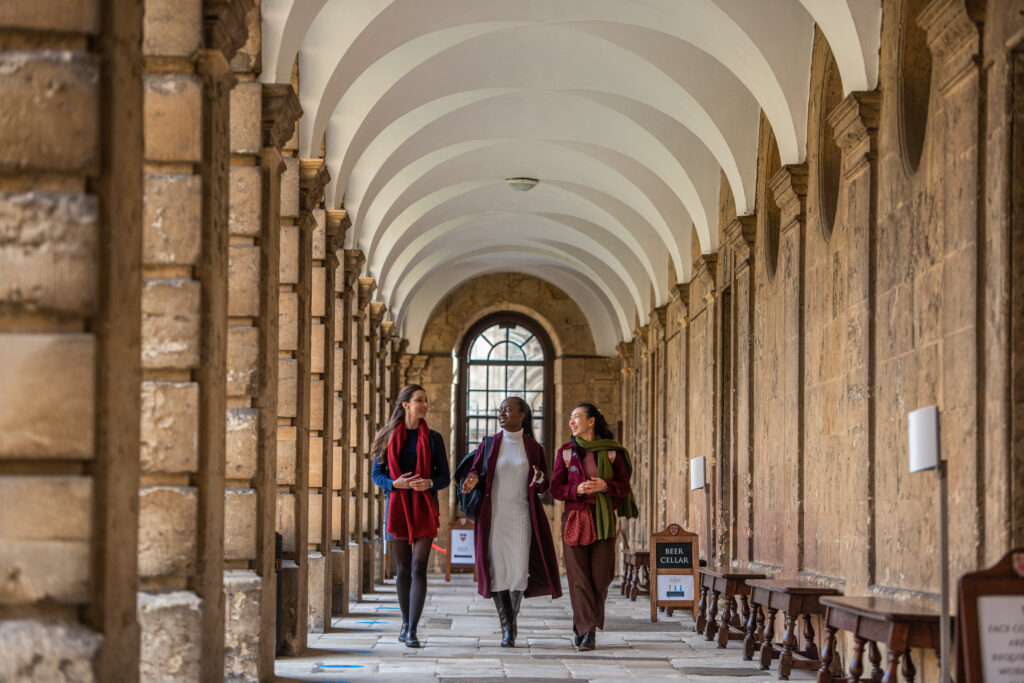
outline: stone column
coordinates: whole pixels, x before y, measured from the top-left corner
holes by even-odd
[[[6,2],[0,25],[6,39],[0,54],[0,88],[6,102],[0,106],[0,227],[5,237],[0,249],[0,409],[0,575],[5,576],[0,606],[0,680],[20,680],[29,669],[38,681],[138,680],[139,632],[136,614],[139,445],[140,322],[142,229],[142,7],[109,0],[91,0],[71,8],[55,2]]]
[[[373,530],[375,487],[370,480],[370,470],[373,456],[369,451],[374,434],[369,432],[373,392],[371,386],[371,370],[373,363],[370,334],[370,304],[375,285],[373,278],[360,277],[358,281],[358,295],[355,342],[358,355],[356,360],[358,391],[356,399],[357,421],[357,440],[356,451],[361,468],[357,475],[357,483],[360,493],[358,502],[361,526],[358,530],[360,537],[360,585],[363,593],[373,593],[373,567],[374,547]]]
[[[666,409],[665,398],[667,394],[666,377],[666,342],[667,304],[652,310],[650,314],[650,334],[651,342],[649,391],[650,391],[649,419],[650,423],[650,445],[648,451],[651,458],[651,499],[653,503],[650,513],[650,534],[659,531],[667,525],[667,463],[665,447],[666,443]]]
[[[358,316],[358,278],[366,258],[358,250],[345,250],[343,254],[344,268],[342,317],[339,323],[342,327],[343,418],[344,430],[343,434],[344,456],[342,463],[343,509],[343,546],[346,551],[347,570],[345,590],[346,597],[342,601],[342,609],[347,615],[350,603],[358,601],[361,597],[361,569],[362,481],[367,475],[362,466],[362,454],[357,451],[361,423],[358,399],[361,383],[358,370],[359,347]]]
[[[344,210],[327,210],[326,215],[327,226],[328,318],[327,328],[330,334],[330,350],[324,372],[325,376],[331,378],[332,388],[328,394],[331,398],[331,464],[330,477],[324,476],[324,494],[331,497],[329,535],[325,536],[330,556],[328,581],[325,589],[329,592],[327,620],[332,615],[344,615],[347,610],[348,597],[346,592],[348,583],[347,508],[348,502],[343,483],[347,481],[345,437],[348,433],[345,386],[346,365],[344,343],[347,318],[345,297],[346,279],[344,245],[345,235],[352,223]]]
[[[257,388],[258,438],[256,446],[258,454],[255,484],[258,499],[257,526],[256,570],[262,580],[260,606],[259,674],[262,681],[272,675],[276,645],[277,613],[277,568],[275,562],[275,536],[278,499],[278,442],[279,296],[281,265],[281,183],[285,165],[282,150],[292,135],[301,112],[297,96],[289,84],[261,85],[261,151],[259,160],[261,173],[260,230],[260,309],[258,329]]]
[[[787,497],[792,506],[789,519],[792,524],[785,526],[784,557],[784,569],[787,575],[795,575],[803,568],[804,490],[804,333],[806,206],[808,175],[806,164],[784,166],[767,182],[780,212],[779,263],[788,265],[775,273],[783,292],[783,348],[781,380],[786,429],[784,440],[779,446],[789,470],[783,474],[783,480],[790,482],[790,492]]]
[[[707,489],[691,499],[691,529],[698,534],[706,534],[700,541],[709,565],[721,562],[720,546],[723,529],[729,527],[729,520],[723,528],[718,516],[719,469],[717,446],[720,414],[718,408],[718,329],[716,323],[716,287],[718,263],[717,254],[702,254],[695,259],[692,277],[687,289],[686,346],[688,419],[687,424],[687,448],[689,457],[705,456],[705,474]],[[705,496],[711,496],[711,525],[712,539],[706,538],[708,509]]]
[[[383,422],[382,414],[383,410],[383,343],[381,325],[386,308],[382,302],[371,302],[368,310],[367,329],[368,351],[367,377],[369,397],[367,417],[367,449],[369,449],[373,437]],[[383,576],[383,519],[384,495],[382,491],[371,483],[370,488],[371,495],[368,531],[372,549],[371,553],[372,561],[371,585],[375,585]]]
[[[847,96],[828,117],[842,154],[842,190],[846,196],[844,222],[850,232],[846,251],[850,260],[857,259],[848,270],[861,275],[849,287],[851,330],[856,330],[857,338],[849,340],[850,347],[864,349],[864,354],[850,354],[842,360],[851,387],[870,387],[874,380],[876,364],[876,338],[875,334],[877,263],[878,134],[881,99],[879,92],[854,92]],[[851,457],[844,459],[845,470],[842,479],[863,487],[849,502],[852,514],[837,535],[842,538],[857,537],[860,529],[864,539],[863,553],[845,555],[846,559],[857,564],[847,572],[852,576],[865,577],[867,586],[873,583],[876,518],[876,506],[869,503],[875,498],[876,439],[868,438],[849,444]],[[876,432],[877,404],[874,392],[867,391],[863,400],[849,405],[847,409],[855,414],[847,416],[853,424],[865,425],[866,433],[873,436]]]
[[[299,159],[295,156],[299,126],[295,126],[283,152],[284,170],[281,175],[280,198],[278,325],[279,344],[278,365],[277,480],[276,531],[281,534],[284,554],[280,571],[282,587],[278,609],[280,638],[279,654],[297,655],[305,650],[307,627],[307,556],[305,547],[307,498],[306,483],[308,464],[308,431],[303,427],[304,446],[299,436],[300,425],[305,424],[299,417],[299,406],[304,404],[303,417],[308,409],[308,382],[300,382],[299,359],[304,354],[308,359],[308,326],[304,333],[301,312],[308,309],[304,298],[307,290],[302,287],[301,274],[309,269],[300,267],[299,188]],[[302,345],[303,333],[307,343]]]
[[[753,483],[754,463],[753,434],[753,383],[754,285],[753,270],[755,262],[753,248],[756,231],[756,217],[751,215],[734,218],[726,228],[724,253],[728,268],[728,285],[731,291],[731,310],[727,313],[730,317],[733,332],[731,353],[733,361],[733,389],[732,424],[722,427],[731,430],[730,453],[723,455],[730,459],[736,499],[733,503],[736,523],[729,525],[731,557],[746,563],[753,560]]]

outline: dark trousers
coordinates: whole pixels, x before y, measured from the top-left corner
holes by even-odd
[[[614,577],[615,569],[615,537],[584,546],[570,546],[563,542],[564,558],[575,630],[579,634],[604,627],[605,603],[609,587]]]

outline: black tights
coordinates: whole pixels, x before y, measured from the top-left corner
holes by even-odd
[[[428,538],[415,539],[412,544],[403,540],[392,541],[391,546],[396,558],[397,570],[396,582],[398,598],[404,622],[408,623],[411,631],[415,632],[425,600],[427,581],[426,575],[432,539]]]

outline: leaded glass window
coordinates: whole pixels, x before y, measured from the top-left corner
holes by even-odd
[[[502,400],[509,396],[520,396],[526,400],[532,409],[534,437],[543,444],[545,431],[546,345],[528,326],[505,319],[488,325],[470,340],[465,358],[465,453],[472,452],[484,437],[494,434],[500,430],[497,419],[497,412]]]

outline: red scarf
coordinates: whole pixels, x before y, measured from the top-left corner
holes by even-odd
[[[390,496],[388,511],[387,531],[400,538],[407,538],[411,544],[415,538],[436,537],[439,524],[439,514],[436,504],[430,491],[416,491],[412,489],[393,489]],[[425,479],[430,479],[431,471],[431,453],[429,441],[429,430],[425,419],[419,422],[416,452],[417,456],[415,473]],[[406,439],[406,429],[403,423],[393,431],[387,446],[387,459],[390,477],[394,480],[403,474],[398,462],[398,457]]]

